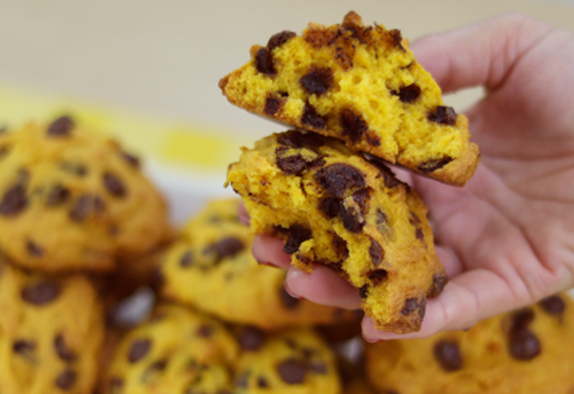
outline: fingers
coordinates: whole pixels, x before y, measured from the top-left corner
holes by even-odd
[[[411,47],[417,59],[434,78],[445,92],[449,92],[468,87],[479,86],[484,86],[490,89],[495,89],[502,84],[520,58],[553,28],[549,25],[524,15],[512,14],[488,20],[474,25],[440,34],[424,37],[414,42]]]
[[[295,267],[290,267],[285,282],[285,286],[289,294],[297,298],[304,298],[312,302],[319,304],[333,306],[346,309],[359,309],[361,300],[356,289],[349,284],[335,272],[326,266],[320,265],[314,265],[314,273],[306,273]]]
[[[375,329],[373,322],[370,318],[365,317],[362,323],[363,335],[368,342],[375,342],[382,340],[418,338],[425,338],[442,331],[467,329],[474,325],[477,321],[527,305],[530,301],[516,298],[506,282],[493,272],[481,269],[468,271],[454,278],[448,283],[440,297],[428,300],[424,321],[419,332],[400,335],[379,331]]]
[[[243,203],[242,201],[239,205],[238,215],[240,222],[241,222],[246,225],[249,226],[250,222],[250,217],[248,212]]]
[[[253,243],[252,252],[254,257],[260,264],[271,265],[279,268],[288,269],[291,261],[291,257],[283,251],[284,246],[282,241],[276,238],[264,235],[260,235],[255,238]]]

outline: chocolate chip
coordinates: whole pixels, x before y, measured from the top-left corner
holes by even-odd
[[[314,94],[319,96],[327,92],[333,84],[333,73],[331,69],[327,68],[320,68],[312,66],[307,73],[300,80],[301,85],[308,94]]]
[[[406,103],[411,103],[417,100],[421,94],[421,90],[417,85],[413,83],[413,84],[403,87],[400,89],[398,95],[401,102]]]
[[[288,294],[283,286],[279,288],[279,298],[282,304],[285,308],[290,310],[298,307],[301,301],[297,299]]]
[[[77,380],[77,374],[74,370],[70,369],[66,369],[66,370],[58,375],[55,382],[56,386],[62,390],[67,391],[73,388]]]
[[[423,306],[423,302],[418,303],[420,301],[416,298],[410,298],[405,301],[404,307],[401,311],[401,313],[405,316],[406,316],[410,314],[414,311],[418,309],[419,309],[419,314],[421,313],[420,308],[423,307],[423,308],[427,306],[425,301]],[[424,311],[423,309],[422,315],[424,316]]]
[[[378,209],[376,213],[376,222],[378,230],[382,233],[386,233],[388,229],[387,224],[388,217],[379,209]]]
[[[126,152],[122,152],[121,155],[124,160],[132,167],[136,169],[139,169],[141,164],[140,159],[136,156]]]
[[[82,222],[87,219],[90,215],[99,213],[105,210],[105,205],[103,201],[99,196],[95,195],[88,194],[84,194],[77,199],[75,204],[69,213],[70,219],[76,222]]]
[[[276,370],[279,375],[284,382],[288,384],[301,384],[305,380],[306,374],[306,367],[304,363],[294,358],[290,358],[283,361],[276,366]]]
[[[150,350],[152,345],[151,340],[147,339],[138,339],[134,340],[133,339],[130,349],[128,353],[128,359],[129,363],[135,363],[137,362],[147,355]]]
[[[365,188],[366,189],[361,189],[355,192],[352,196],[354,201],[358,204],[360,209],[362,213],[366,213],[368,210],[368,203],[370,199],[371,195],[370,190]]]
[[[103,182],[106,188],[110,194],[118,198],[125,197],[126,193],[126,189],[124,184],[121,179],[117,176],[109,172],[105,172],[103,175]]]
[[[227,237],[216,243],[209,246],[204,249],[203,253],[206,254],[215,253],[216,257],[215,263],[219,262],[225,258],[231,258],[233,257],[245,249],[243,241],[235,237]]]
[[[421,224],[420,218],[412,211],[410,211],[410,214],[409,223],[413,225],[413,226],[417,226]]]
[[[0,202],[0,215],[10,217],[15,216],[22,212],[28,205],[28,201],[26,195],[26,190],[23,184],[17,184],[9,189],[5,192],[1,201]]]
[[[434,274],[433,277],[432,285],[427,294],[427,297],[432,298],[439,296],[448,282],[448,277],[447,275],[443,273],[438,273],[440,274]]]
[[[256,69],[261,73],[272,76],[276,75],[276,72],[271,54],[266,48],[262,48],[256,53],[254,60]]]
[[[357,142],[361,140],[363,136],[368,130],[368,125],[361,115],[355,113],[349,109],[343,109],[341,112],[341,116],[340,120],[342,129],[344,135],[348,136],[351,142]]]
[[[346,46],[347,47],[335,47],[335,61],[346,71],[354,66],[353,60],[354,52],[354,48]]]
[[[267,44],[267,47],[268,51],[271,51],[277,47],[281,46],[291,39],[297,35],[296,33],[289,31],[283,31],[281,32],[276,34],[272,36],[269,40]]]
[[[402,35],[399,29],[393,29],[388,31],[388,34],[390,38],[391,43],[395,46],[400,48],[402,51],[406,51],[405,50],[402,45]]]
[[[310,369],[317,374],[322,375],[323,375],[327,374],[328,368],[327,370],[327,366],[324,362],[318,361],[314,361],[316,362],[311,362],[309,365]]]
[[[62,334],[58,334],[54,340],[54,345],[56,352],[60,358],[64,361],[68,362],[72,362],[77,359],[77,355],[66,343]]]
[[[13,352],[17,354],[25,359],[29,361],[34,361],[35,359],[36,344],[34,341],[22,340],[17,340],[13,342],[12,348]]]
[[[214,328],[208,325],[206,325],[204,324],[199,327],[196,333],[197,335],[198,336],[204,338],[209,338],[213,335],[214,331]]]
[[[47,198],[46,204],[53,207],[61,205],[65,203],[70,197],[71,192],[67,188],[60,185],[54,185],[49,192]]]
[[[77,176],[82,177],[86,176],[88,174],[88,170],[86,166],[84,164],[67,162],[63,162],[59,165],[61,169],[66,172]]]
[[[299,131],[295,130],[291,130],[281,134],[277,138],[277,142],[282,145],[288,146],[294,148],[307,148],[311,150],[315,151],[315,149],[325,144],[326,138],[322,136],[315,133],[303,133]]]
[[[313,128],[318,129],[324,129],[327,123],[326,117],[322,116],[318,113],[317,113],[316,109],[307,102],[306,101],[303,114],[301,118],[301,122],[303,125],[307,125]]]
[[[444,158],[436,160],[431,160],[424,163],[419,166],[418,165],[418,170],[422,173],[429,173],[437,170],[443,167],[452,161],[453,159],[449,157]]]
[[[320,185],[332,195],[340,199],[344,198],[348,190],[354,188],[361,189],[366,187],[365,176],[360,170],[350,165],[342,163],[336,163],[323,168],[314,174],[314,178]]]
[[[47,132],[49,136],[58,137],[65,137],[69,136],[74,126],[73,120],[68,116],[62,116],[51,123],[48,127]]]
[[[285,174],[290,175],[295,175],[299,176],[310,166],[311,162],[307,161],[302,155],[298,154],[285,157],[281,156],[283,147],[278,147],[276,151],[276,164]]]
[[[456,371],[461,369],[463,362],[459,347],[457,342],[448,340],[442,340],[434,344],[433,350],[434,356],[437,361],[445,371],[450,372]]]
[[[377,241],[371,238],[371,243],[369,249],[369,254],[374,265],[377,266],[383,261],[384,257],[384,251]]]
[[[367,298],[368,294],[368,285],[365,285],[359,288],[359,294],[362,299],[363,299]]]
[[[257,380],[257,386],[261,388],[268,388],[269,386],[268,381],[264,378],[266,377],[260,376]]]
[[[34,257],[42,257],[44,254],[44,250],[39,245],[34,242],[30,240],[27,240],[26,245],[26,249],[28,253],[29,254]]]
[[[562,315],[564,311],[566,306],[563,300],[560,296],[555,295],[546,298],[540,301],[541,306],[544,311],[552,315]]]
[[[289,235],[284,247],[283,251],[288,254],[292,254],[298,251],[301,244],[306,241],[312,238],[312,234],[311,230],[301,225],[294,225],[289,228],[288,233]]]
[[[541,350],[540,340],[529,330],[524,328],[510,332],[509,343],[509,352],[511,356],[518,360],[523,361],[531,360],[540,354]]]
[[[526,308],[515,312],[512,315],[511,322],[510,331],[518,331],[526,328],[531,324],[534,319],[534,312],[530,309]]]
[[[336,198],[332,197],[327,197],[320,201],[319,209],[323,212],[328,219],[334,218],[338,216],[341,209],[342,201]]]
[[[421,228],[416,228],[415,233],[415,238],[422,241],[423,239],[424,241],[424,234]]]
[[[59,283],[49,280],[45,280],[28,286],[24,287],[21,292],[21,298],[27,303],[38,306],[44,305],[50,303],[59,297],[61,293],[62,289]]]
[[[341,261],[343,261],[347,259],[349,255],[349,251],[347,246],[347,242],[342,238],[336,234],[333,234],[333,238],[332,242],[333,248],[338,257],[340,257]]]
[[[371,164],[378,168],[381,176],[383,176],[384,184],[388,189],[393,188],[399,186],[401,183],[396,177],[392,170],[379,159],[372,156],[368,157],[370,164]]]
[[[180,259],[179,265],[183,268],[187,268],[193,265],[194,263],[194,259],[193,252],[189,250],[184,253]]]
[[[351,232],[356,233],[360,232],[363,228],[366,223],[366,220],[364,216],[360,211],[360,210],[353,206],[346,206],[342,203],[340,206],[339,216],[343,223],[344,228]]]
[[[429,113],[428,118],[431,121],[440,124],[447,125],[451,125],[451,126],[455,124],[457,115],[455,111],[452,107],[442,106],[437,106],[433,112]]]
[[[259,328],[248,326],[244,328],[239,336],[238,341],[241,348],[245,351],[255,351],[261,348],[265,340],[264,334]]]
[[[272,116],[276,114],[277,112],[282,106],[285,100],[281,98],[277,98],[270,95],[269,94],[266,98],[266,103],[264,109],[265,114]]]

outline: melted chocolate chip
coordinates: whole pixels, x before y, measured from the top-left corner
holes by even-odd
[[[240,334],[238,340],[240,347],[245,351],[256,351],[261,348],[265,340],[265,336],[263,332],[259,329],[251,326],[247,326]]]
[[[215,264],[219,263],[222,259],[227,258],[233,257],[245,249],[245,246],[242,240],[234,237],[227,237],[220,241],[207,247],[206,248],[203,253],[205,254],[216,253],[216,259]]]
[[[421,241],[425,240],[424,239],[424,234],[421,228],[416,228],[415,233],[415,238]]]
[[[29,361],[34,361],[35,357],[36,346],[36,342],[32,341],[24,340],[17,340],[13,342],[12,347],[13,352],[17,354],[25,359]]]
[[[110,194],[118,198],[125,197],[126,193],[126,189],[124,184],[121,179],[117,176],[109,172],[105,172],[103,175],[103,182],[106,188]]]
[[[137,339],[132,342],[130,349],[128,353],[128,359],[129,363],[136,363],[147,355],[150,350],[152,345],[151,340],[147,339]]]
[[[280,156],[282,147],[277,148],[276,164],[285,174],[290,175],[295,175],[299,176],[310,166],[311,162],[308,162],[302,155],[298,154],[290,156],[284,157]]]
[[[399,29],[393,29],[388,31],[389,36],[391,41],[393,45],[399,48],[403,51],[405,51],[402,45],[402,35]]]
[[[369,249],[369,254],[373,263],[375,266],[379,266],[382,261],[383,261],[384,257],[384,251],[380,245],[375,240],[371,238],[371,243]]]
[[[272,36],[269,40],[267,44],[267,48],[269,52],[276,48],[283,45],[284,44],[292,38],[296,36],[296,33],[289,31],[283,31],[281,32],[276,34]]]
[[[456,123],[456,119],[457,115],[455,111],[452,107],[442,106],[437,106],[434,111],[429,114],[428,117],[429,120],[436,123],[446,125],[453,125]]]
[[[199,327],[196,333],[197,335],[198,336],[204,338],[209,338],[213,335],[214,331],[214,329],[212,326],[206,325],[204,324]]]
[[[49,136],[58,137],[66,137],[70,135],[75,123],[73,121],[69,116],[62,116],[51,123],[48,127],[47,132]]]
[[[49,192],[47,198],[46,204],[53,207],[61,205],[65,203],[70,197],[70,191],[66,188],[61,185],[54,185]]]
[[[59,283],[49,280],[45,280],[28,286],[24,287],[21,292],[21,298],[27,303],[38,306],[45,305],[53,301],[58,298],[61,293],[62,289]]]
[[[336,198],[332,197],[328,197],[321,200],[319,208],[325,215],[329,220],[338,216],[342,205],[342,201]]]
[[[289,228],[288,233],[289,235],[284,247],[283,251],[288,254],[292,254],[298,251],[301,244],[306,241],[312,238],[312,234],[311,230],[301,225],[294,225]]]
[[[87,175],[88,171],[87,167],[83,164],[78,163],[62,162],[60,165],[60,169],[68,173],[72,174],[76,176],[83,177]]]
[[[303,133],[299,131],[295,130],[291,130],[287,132],[280,134],[277,138],[277,142],[282,145],[288,146],[294,148],[307,148],[311,150],[315,151],[315,149],[325,144],[325,137],[322,136],[315,133]]]
[[[343,109],[341,112],[341,116],[340,120],[342,129],[343,131],[343,135],[348,136],[350,140],[354,143],[361,140],[368,129],[368,125],[361,115],[355,113],[349,109]]]
[[[327,371],[327,366],[324,362],[318,361],[314,361],[316,362],[311,362],[309,365],[310,369],[315,373],[320,375],[324,375],[327,374],[328,370]]]
[[[410,314],[414,311],[418,309],[420,314],[420,309],[423,305],[419,301],[417,298],[410,298],[405,301],[404,307],[401,311],[401,313],[405,316],[406,316]],[[423,310],[423,314],[424,316],[424,312]],[[426,302],[425,305],[423,306],[426,306]]]
[[[284,288],[285,287],[280,287],[279,290],[279,298],[282,304],[285,308],[290,310],[298,307],[301,301],[297,299],[288,294]]]
[[[382,269],[377,269],[379,270],[373,270],[369,271],[367,275],[369,279],[374,286],[376,286],[382,283],[386,280],[388,276],[388,272],[386,270]]]
[[[324,129],[326,125],[327,121],[326,117],[322,116],[318,113],[317,113],[316,109],[307,102],[306,101],[303,114],[301,118],[301,123],[316,129]]]
[[[44,250],[39,245],[34,242],[30,240],[29,239],[26,243],[26,249],[29,255],[30,255],[34,257],[42,257],[44,254]]]
[[[347,246],[347,242],[342,238],[336,234],[335,235],[334,233],[332,242],[333,248],[338,257],[343,261],[347,259],[349,255],[349,251]]]
[[[540,340],[529,330],[524,328],[510,332],[509,343],[509,351],[512,357],[518,360],[523,361],[531,360],[540,354],[541,350]]]
[[[278,110],[282,107],[283,103],[285,100],[281,98],[278,98],[268,95],[266,99],[266,102],[264,110],[265,114],[272,116],[276,114]]]
[[[262,48],[256,53],[254,61],[256,69],[261,73],[266,75],[273,76],[277,73],[276,72],[273,62],[273,59],[270,52],[266,48]]]
[[[320,169],[314,176],[315,180],[326,190],[332,195],[340,199],[343,199],[349,189],[362,189],[366,187],[365,176],[360,170],[350,165],[342,163],[336,163]]]
[[[427,297],[432,298],[439,296],[448,282],[448,276],[443,273],[439,273],[441,274],[437,274],[433,275],[433,281],[431,287],[427,293]]]
[[[79,197],[73,207],[70,211],[69,215],[70,219],[76,222],[82,222],[87,219],[90,215],[99,213],[105,210],[105,205],[102,199],[96,195],[86,194]]]
[[[400,89],[398,95],[401,102],[406,103],[411,103],[417,100],[421,94],[421,90],[417,85],[413,83],[413,84],[403,87]]]
[[[269,386],[269,384],[265,377],[261,376],[257,378],[257,386],[261,388],[268,388]]]
[[[566,306],[563,300],[560,296],[555,295],[544,299],[539,303],[544,311],[552,315],[562,315],[564,311]]]
[[[55,382],[56,386],[62,390],[67,391],[73,388],[77,380],[77,374],[74,370],[70,369],[66,369],[66,370],[59,374]]]
[[[355,207],[351,206],[345,207],[345,205],[341,203],[341,208],[339,212],[339,216],[343,223],[344,228],[351,232],[355,233],[359,233],[363,228],[366,223],[366,220],[363,214]]]
[[[28,205],[28,201],[26,195],[26,190],[23,184],[17,184],[9,189],[5,192],[1,201],[0,202],[0,215],[10,217],[15,216],[22,212]]]
[[[319,96],[327,92],[333,84],[333,73],[331,69],[327,68],[318,68],[312,66],[308,72],[302,78],[301,76],[300,82],[305,91],[309,94],[314,94]]]
[[[383,178],[385,186],[390,189],[399,186],[401,183],[396,177],[392,170],[379,159],[372,156],[368,158],[370,163],[379,169],[380,174]]]
[[[307,371],[305,363],[301,361],[294,358],[290,358],[283,361],[276,366],[276,370],[279,375],[284,382],[288,384],[301,384],[305,379]]]
[[[461,369],[463,362],[459,347],[457,342],[448,340],[442,340],[434,344],[433,350],[434,356],[437,361],[445,371],[450,372],[456,371]]]
[[[179,264],[181,268],[187,268],[193,265],[194,263],[194,257],[192,251],[188,250],[181,256]]]
[[[132,167],[136,169],[139,169],[141,164],[139,159],[138,157],[126,152],[122,152],[121,155],[124,160]]]
[[[362,299],[365,299],[368,295],[368,285],[365,285],[359,288],[359,294]]]
[[[381,226],[384,226],[387,222],[387,217],[379,208],[376,213],[376,223],[379,228],[381,231],[381,232],[385,232],[381,229]]]
[[[436,160],[431,160],[424,163],[419,166],[418,169],[421,173],[428,173],[433,172],[443,167],[452,161],[453,159],[449,157],[444,158]]]
[[[361,189],[357,191],[352,195],[354,201],[358,204],[360,209],[362,213],[366,213],[368,210],[368,204],[371,195],[369,189]]]
[[[77,355],[67,344],[62,334],[58,334],[54,340],[54,347],[59,357],[64,361],[68,362],[72,362],[77,359]]]

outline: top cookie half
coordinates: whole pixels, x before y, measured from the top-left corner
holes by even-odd
[[[256,45],[251,48],[251,60],[242,67],[223,78],[218,85],[230,102],[242,108],[287,124],[343,140],[352,150],[365,152],[452,185],[463,186],[474,173],[479,157],[478,145],[469,142],[468,122],[466,117],[445,106],[438,85],[416,60],[399,30],[386,30],[382,25],[364,26],[360,16],[351,10],[345,17],[343,23],[327,27],[319,24],[310,23],[300,36],[292,32],[284,31],[271,37],[266,47]]]

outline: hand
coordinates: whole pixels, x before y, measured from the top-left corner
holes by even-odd
[[[401,173],[428,206],[435,228],[437,254],[451,280],[440,296],[428,301],[425,318],[420,332],[402,335],[376,331],[371,318],[365,318],[362,324],[364,337],[371,342],[384,339],[425,337],[441,331],[468,328],[479,320],[536,302],[543,298],[573,286],[574,260],[574,71],[574,34],[521,15],[508,15],[489,20],[479,24],[418,40],[411,46],[418,60],[435,78],[445,93],[472,86],[483,86],[487,96],[467,112],[472,138],[481,148],[481,162],[474,176],[462,190],[411,174]],[[291,257],[282,252],[282,242],[262,235],[256,239],[253,251],[257,259],[289,270],[285,285],[291,294],[318,303],[348,308],[359,308],[360,300],[356,290],[325,266],[315,265],[315,273],[307,274],[289,264]]]

